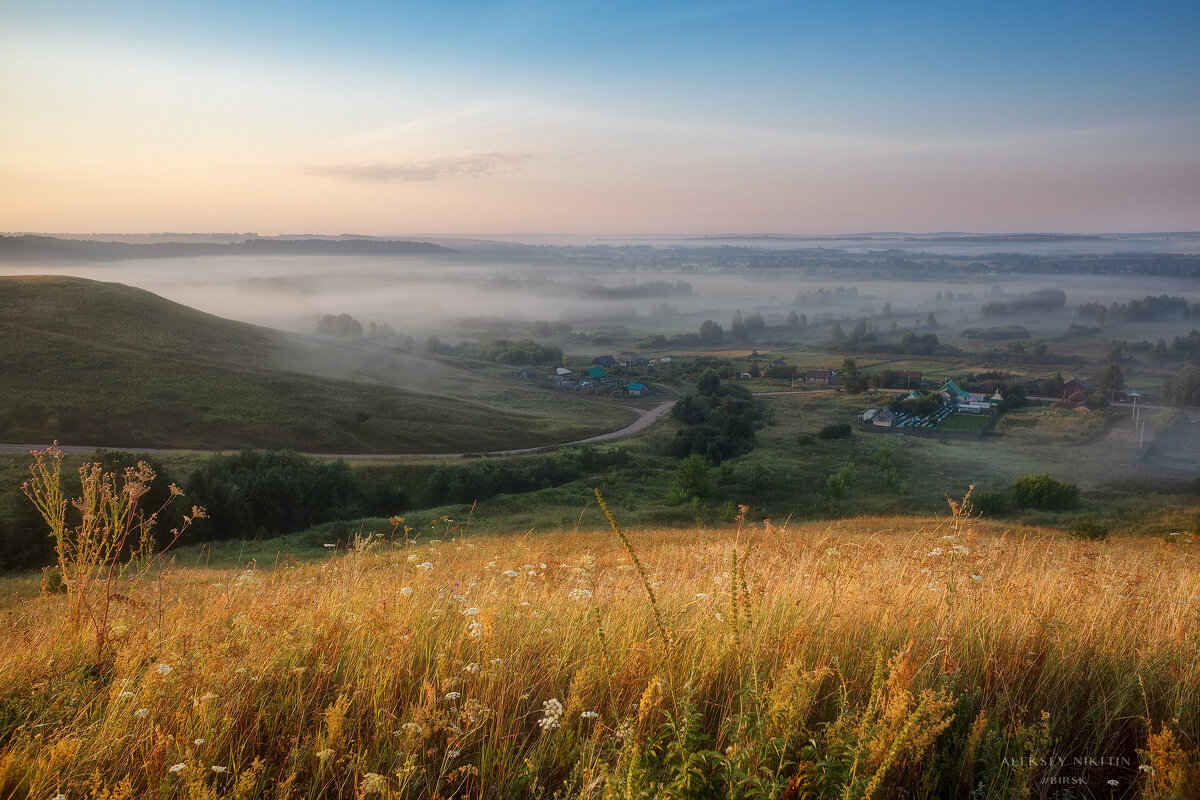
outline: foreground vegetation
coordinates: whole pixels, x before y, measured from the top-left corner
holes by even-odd
[[[1200,650],[1200,568],[1192,535],[1145,541],[1076,542],[1038,529],[1003,527],[973,519],[961,504],[948,519],[869,518],[791,527],[744,521],[717,530],[601,529],[554,535],[472,535],[447,519],[415,532],[400,519],[313,564],[288,559],[278,567],[180,568],[142,562],[85,575],[76,562],[123,564],[123,558],[59,546],[63,590],[9,607],[0,636],[0,795],[43,797],[947,797],[1194,797],[1200,781]],[[86,492],[82,511],[130,508],[119,496]],[[60,543],[78,542],[90,523],[68,516],[56,524]],[[43,468],[29,493],[44,500],[58,479]],[[110,537],[137,528],[117,514],[105,529]],[[126,485],[139,485],[145,471],[126,473]]]

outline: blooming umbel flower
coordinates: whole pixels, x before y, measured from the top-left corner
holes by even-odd
[[[417,569],[430,570],[433,568],[433,563],[428,561],[418,564]]]
[[[183,772],[187,767],[186,763],[181,762],[173,765],[168,768],[169,772],[177,774]]]
[[[224,766],[218,765],[214,765],[211,767],[211,771],[219,774],[223,774],[228,772],[228,768]]]
[[[461,697],[461,693],[457,691],[452,691],[445,694],[444,697],[447,700],[453,701],[458,699]]]
[[[141,718],[146,718],[150,713],[150,709],[143,707],[134,712],[134,716]]]
[[[335,755],[335,750],[328,748],[316,752],[316,755],[319,760],[323,762],[331,758]]]
[[[168,675],[172,672],[172,668],[169,664],[161,663],[157,666],[156,670],[160,675],[164,676]]]
[[[387,779],[381,775],[376,773],[366,773],[363,777],[360,787],[360,791],[364,794],[370,794],[383,793],[387,788]]]
[[[413,592],[411,587],[406,586],[400,589],[400,593],[403,597],[407,598],[411,596]]]
[[[543,717],[538,721],[538,725],[546,732],[560,727],[564,709],[562,704],[557,698],[553,698],[543,703]]]

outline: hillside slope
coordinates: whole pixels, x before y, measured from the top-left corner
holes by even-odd
[[[295,343],[276,331],[219,318],[124,285],[57,276],[0,277],[0,442],[46,442],[54,438],[73,444],[127,447],[177,447],[203,449],[282,447],[319,452],[448,452],[530,446],[582,438],[613,427],[613,411],[592,415],[560,414],[548,419],[544,408],[500,409],[462,399],[415,392],[385,385],[322,376],[280,366],[295,363]]]

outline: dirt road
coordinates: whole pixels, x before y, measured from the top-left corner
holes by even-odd
[[[304,455],[322,458],[339,458],[349,460],[374,460],[462,458],[473,455],[503,456],[545,452],[585,444],[612,441],[632,436],[644,431],[667,415],[677,401],[671,400],[662,403],[648,410],[630,407],[639,416],[635,421],[623,428],[576,441],[505,450],[418,454],[408,453],[374,454],[346,453],[304,453]],[[122,450],[153,455],[205,452],[237,452],[233,451],[199,451],[195,449],[149,448],[103,446],[102,449]],[[47,444],[0,444],[0,453],[27,453],[33,450],[46,448]],[[70,454],[88,454],[102,447],[95,446],[59,445],[60,451]]]

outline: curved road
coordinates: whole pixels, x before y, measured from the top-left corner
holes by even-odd
[[[667,415],[677,401],[671,400],[662,403],[648,410],[632,407],[628,408],[639,415],[635,421],[623,428],[576,441],[507,450],[420,454],[412,453],[374,454],[348,453],[303,453],[309,456],[321,458],[335,458],[359,460],[393,460],[409,458],[459,458],[476,455],[502,456],[535,453],[592,443],[610,441],[634,435],[645,430]],[[140,448],[128,447],[59,445],[59,450],[71,454],[87,454],[99,449],[109,449],[130,451],[152,455],[205,452],[194,448]],[[33,450],[44,449],[47,445],[15,444],[0,444],[0,453],[27,453]],[[237,452],[233,451],[211,451],[216,452]]]

